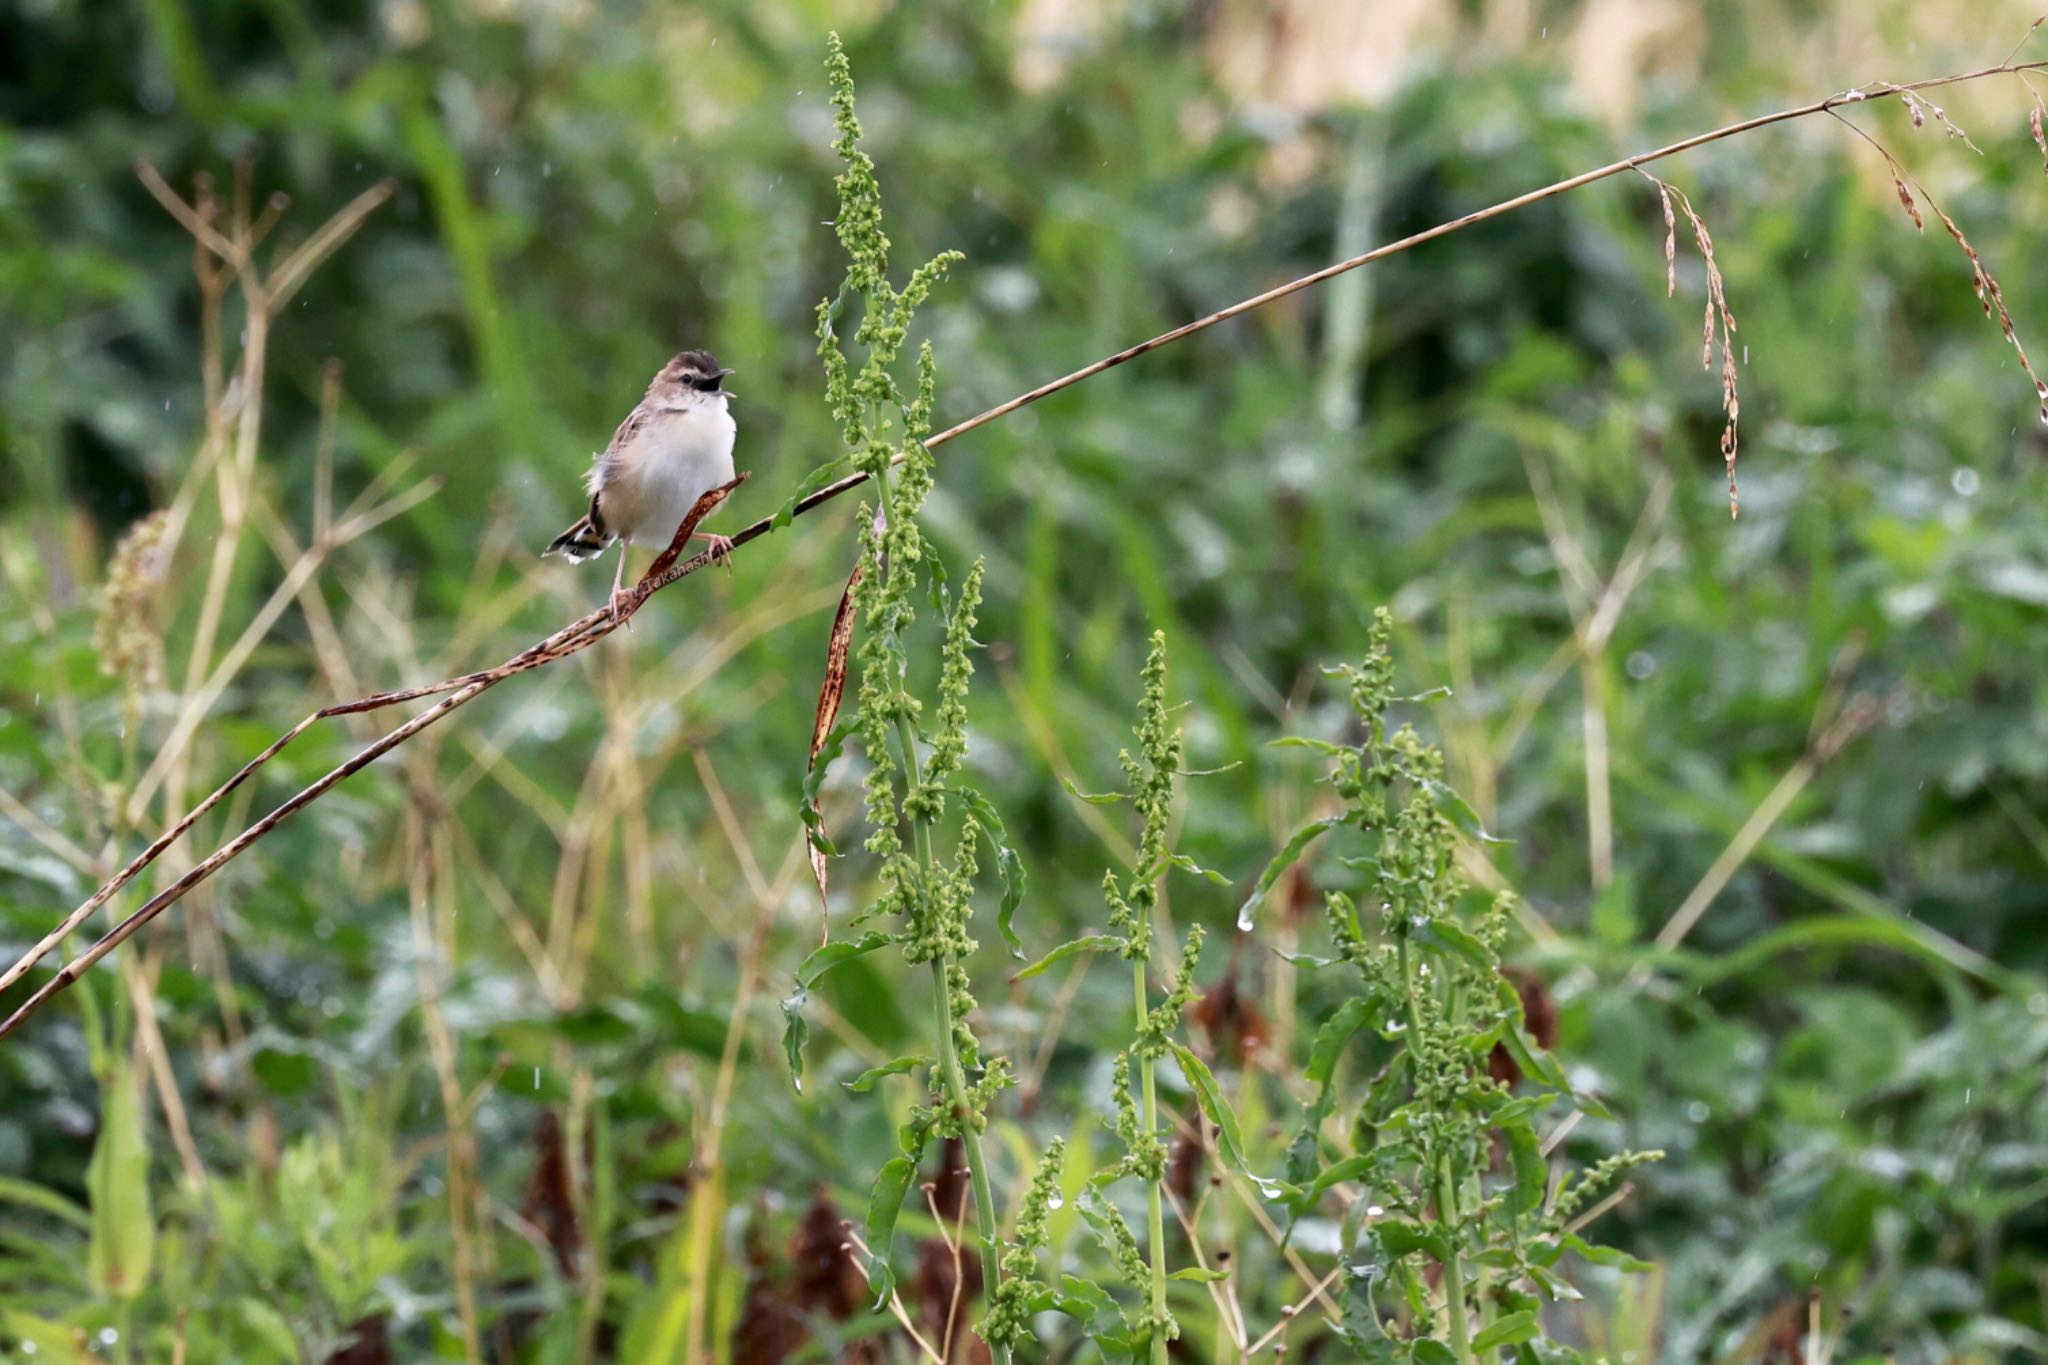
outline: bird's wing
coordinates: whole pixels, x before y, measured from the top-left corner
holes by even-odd
[[[646,404],[635,407],[619,425],[604,452],[597,457],[587,479],[587,485],[593,494],[603,487],[625,457],[624,453],[633,443],[650,421],[652,414]]]
[[[651,409],[644,403],[636,406],[618,426],[605,452],[606,459],[615,456],[630,443],[651,418]]]

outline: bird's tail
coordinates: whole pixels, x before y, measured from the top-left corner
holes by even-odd
[[[547,555],[559,554],[574,562],[581,562],[597,557],[607,548],[610,538],[606,531],[588,515],[580,519],[552,541],[542,554]]]

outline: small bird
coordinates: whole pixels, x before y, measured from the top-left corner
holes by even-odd
[[[723,382],[734,370],[722,368],[708,350],[689,350],[674,356],[654,377],[641,401],[617,428],[607,449],[598,456],[586,482],[591,498],[589,512],[550,543],[543,555],[560,554],[577,563],[596,557],[617,540],[622,548],[609,605],[617,617],[630,594],[622,588],[626,544],[665,549],[701,495],[734,479],[735,426]],[[724,536],[697,530],[692,537],[708,540],[714,558],[729,560],[733,542]]]

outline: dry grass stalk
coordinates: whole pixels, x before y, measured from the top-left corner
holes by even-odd
[[[1738,328],[1727,299],[1725,280],[1717,262],[1712,235],[1686,195],[1655,175],[1638,167],[1638,172],[1657,186],[1666,227],[1667,298],[1675,292],[1676,221],[1673,211],[1674,198],[1689,223],[1705,266],[1707,290],[1704,306],[1702,368],[1712,370],[1717,342],[1720,350],[1720,373],[1725,424],[1720,443],[1726,474],[1731,519],[1739,515],[1737,476],[1740,403],[1733,337]]]
[[[2043,423],[2048,423],[2048,384],[2035,371],[2019,337],[1997,280],[1960,228],[1947,214],[1936,207],[1936,212],[1948,232],[1963,252],[1972,269],[1974,291],[1987,318],[1995,316],[2005,339],[2013,346],[2018,364],[2034,385],[2040,401],[2040,415]]]
[[[158,859],[186,830],[313,724],[432,696],[444,698],[277,807],[166,887],[60,971],[0,1022],[0,1040],[145,924],[298,811],[353,774],[505,679],[577,654],[623,625],[650,595],[710,563],[709,553],[681,560],[686,535],[737,481],[701,499],[675,540],[637,584],[624,612],[593,611],[493,669],[322,708],[283,734],[183,817],[12,966],[0,973],[0,991],[17,983],[101,905]],[[1851,91],[1738,121],[1527,191],[1302,276],[1098,360],[965,420],[925,441],[932,449],[1132,359],[1392,255],[1672,156],[1780,123],[1834,112],[1841,105],[2048,68],[2048,61],[2018,63],[2010,57],[1995,66],[1869,91]],[[144,161],[136,168],[146,187],[195,239],[203,277],[218,278],[208,252],[251,297],[249,352],[261,356],[257,320],[290,298],[316,266],[342,244],[391,191],[382,183],[358,197],[264,277],[254,264],[254,251],[283,206],[276,197],[253,224],[247,219],[245,179],[238,182],[236,226],[223,236],[207,206],[187,203]],[[1735,328],[1711,253],[1711,238],[1688,206],[1696,237],[1710,261],[1709,336],[1718,328],[1722,338],[1724,399],[1729,421],[1722,440],[1732,487],[1737,409],[1730,339]],[[248,409],[259,406],[262,363],[252,360],[237,377],[239,395],[210,370],[205,376],[209,392],[243,405],[232,452],[236,468],[245,472],[253,465],[260,427]],[[858,473],[821,488],[799,502],[793,512],[802,515],[866,482]],[[767,535],[774,522],[764,517],[731,537],[735,548]],[[2035,380],[2048,412],[2048,387]]]

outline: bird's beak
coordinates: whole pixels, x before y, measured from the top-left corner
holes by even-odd
[[[717,371],[715,376],[722,381],[726,377],[737,372],[734,368],[726,367]],[[724,393],[729,397],[736,396],[732,390],[724,388],[721,382],[720,392]]]

